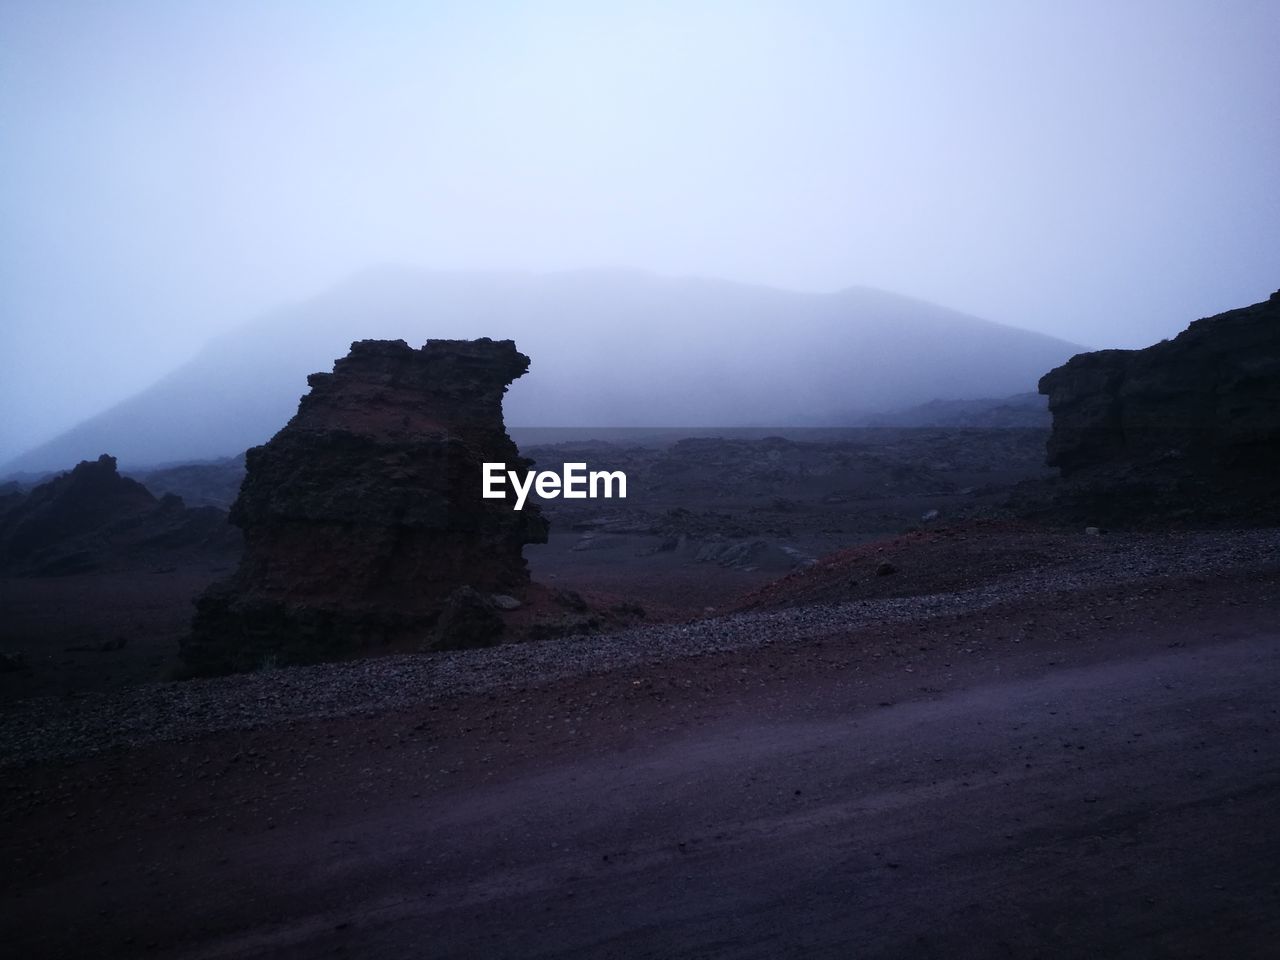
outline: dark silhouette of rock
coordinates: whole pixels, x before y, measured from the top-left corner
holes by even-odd
[[[515,512],[512,500],[482,499],[482,462],[502,462],[518,472],[529,469],[503,426],[502,399],[508,385],[526,371],[530,362],[511,342],[486,340],[432,340],[417,350],[400,341],[359,341],[330,373],[312,374],[296,415],[268,444],[247,451],[247,473],[230,517],[245,533],[245,551],[238,572],[199,599],[192,633],[183,643],[183,658],[193,672],[210,673],[251,669],[265,662],[299,663],[339,657],[389,643],[427,641],[450,596],[459,588],[521,596],[529,581],[522,545],[546,540],[546,524],[536,506]]]
[[[1279,291],[1264,302],[1196,321],[1175,338],[1141,350],[1108,350],[1078,355],[1042,377],[1038,390],[1048,396],[1054,423],[1048,445],[1048,461],[1067,477],[1103,485],[1116,495],[1141,493],[1155,498],[1144,507],[1173,506],[1223,515],[1275,500],[1280,472],[1280,295]]]
[[[104,454],[95,461],[83,461],[74,468],[24,493],[12,493],[0,499],[0,570],[14,576],[49,576],[77,573],[122,566],[175,549],[211,543],[234,547],[235,532],[226,526],[226,513],[208,508],[189,510],[175,495],[157,499],[141,484],[118,473],[115,457]]]
[[[181,497],[186,504],[193,506],[213,506],[227,512],[236,499],[244,477],[244,453],[235,456],[197,463],[176,464],[140,472],[131,472],[132,476],[158,496],[173,494]]]

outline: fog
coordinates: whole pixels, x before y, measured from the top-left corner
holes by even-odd
[[[524,427],[658,427],[847,426],[862,423],[870,413],[901,410],[937,399],[1001,398],[1033,391],[1040,376],[1081,350],[1077,345],[872,289],[852,288],[833,294],[794,293],[756,285],[601,268],[534,275],[387,269],[370,270],[325,294],[272,313],[222,336],[155,384],[4,465],[6,472],[54,471],[109,450],[128,468],[233,455],[268,440],[292,417],[311,371],[330,369],[356,339],[397,339],[419,344],[432,337],[468,337],[475,331],[513,340],[532,358],[531,370],[512,385],[503,405],[507,424]]]
[[[1178,332],[1191,319],[1260,300],[1280,285],[1280,5],[1260,2],[1006,3],[337,4],[7,2],[0,12],[0,462],[161,379],[214,337],[287,304],[311,298],[374,265],[535,273],[621,266],[821,293],[866,284],[1087,346],[1140,346]]]

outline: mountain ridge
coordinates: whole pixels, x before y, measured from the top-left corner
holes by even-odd
[[[291,418],[310,372],[326,371],[358,339],[403,339],[416,346],[430,338],[509,338],[534,359],[531,373],[512,388],[505,407],[512,426],[670,426],[839,425],[859,417],[943,399],[972,399],[1031,390],[1041,374],[1084,349],[1076,345],[877,288],[853,285],[831,293],[803,292],[696,276],[663,276],[627,269],[581,270],[547,274],[422,270],[396,265],[368,267],[316,296],[282,306],[210,340],[197,354],[149,386],[3,465],[3,473],[58,468],[108,451],[131,466],[232,455],[267,440]]]

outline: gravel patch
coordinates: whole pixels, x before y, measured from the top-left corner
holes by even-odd
[[[689,656],[754,648],[770,644],[795,644],[862,627],[962,613],[1050,592],[1068,592],[1153,578],[1280,568],[1280,529],[1155,535],[1127,534],[1090,539],[1090,547],[1068,562],[1026,569],[970,590],[899,598],[861,600],[728,615],[688,623],[645,626],[615,633],[435,654],[382,656],[351,662],[274,669],[228,677],[146,685],[122,691],[69,698],[34,698],[0,706],[0,767],[43,761],[78,758],[115,748],[194,738],[214,732],[280,724],[303,719],[349,716],[412,707],[456,695],[504,689],[670,661]]]

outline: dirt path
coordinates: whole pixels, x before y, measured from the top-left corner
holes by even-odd
[[[13,771],[5,810],[8,915],[0,931],[19,956],[304,957],[1271,957],[1280,938],[1280,654],[1275,576],[1258,581],[1151,589],[1144,606],[1118,596],[1075,597],[1052,614],[1037,606],[1036,639],[960,664],[952,647],[906,666],[858,667],[875,636],[835,638],[822,651],[770,649],[698,661],[658,674],[580,678],[498,701],[484,696],[431,708],[435,734],[410,743],[417,715],[370,716],[224,737],[216,743],[160,745],[69,767]],[[991,633],[990,612],[920,626],[921,651],[941,635]],[[1063,653],[1066,624],[1088,626]]]

